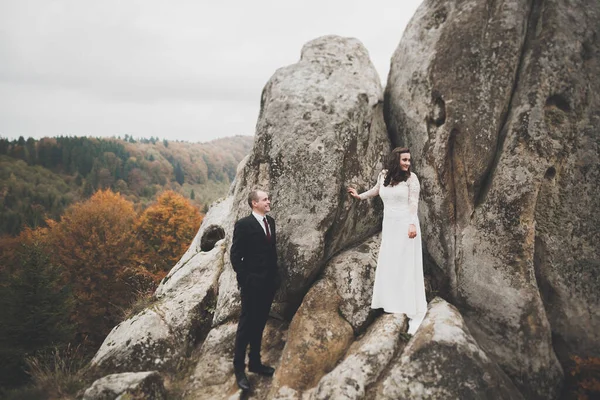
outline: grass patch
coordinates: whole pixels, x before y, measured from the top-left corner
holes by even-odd
[[[123,320],[126,320],[136,315],[147,308],[151,306],[157,301],[153,294],[153,291],[149,291],[141,292],[140,290],[137,294],[135,299],[129,307],[122,310]]]
[[[85,378],[86,366],[88,358],[83,352],[82,345],[72,346],[70,344],[62,348],[57,347],[48,352],[27,358],[26,360],[28,371],[32,378],[32,382],[30,386],[21,389],[20,396],[27,395],[31,397],[12,397],[16,399],[20,398],[41,399],[74,399],[82,396],[82,392],[91,382]],[[43,397],[35,397],[42,393]]]

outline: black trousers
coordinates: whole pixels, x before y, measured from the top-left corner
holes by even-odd
[[[271,305],[276,291],[274,285],[268,285],[260,287],[255,287],[248,285],[241,288],[241,302],[242,308],[236,334],[233,365],[236,371],[242,371],[245,367],[245,358],[248,345],[250,346],[249,359],[249,364],[261,364],[260,353],[263,333],[268,317]]]

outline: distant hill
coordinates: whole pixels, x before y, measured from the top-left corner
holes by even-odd
[[[201,143],[160,140],[155,138],[134,140],[131,136],[123,138],[59,137],[26,140],[22,137],[16,140],[0,139],[0,234],[16,235],[26,226],[34,227],[43,226],[45,218],[57,219],[69,204],[89,198],[96,190],[109,188],[120,193],[141,208],[150,203],[157,193],[170,189],[182,194],[202,209],[215,200],[225,195],[234,176],[238,163],[252,148],[253,136],[237,136]]]

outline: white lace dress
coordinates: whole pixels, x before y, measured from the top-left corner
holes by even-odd
[[[421,238],[421,232],[417,212],[420,188],[420,184],[416,175],[412,172],[409,179],[394,186],[383,186],[386,170],[379,174],[376,185],[370,190],[359,195],[361,200],[378,195],[382,198],[384,205],[384,213],[382,231],[382,237],[378,259],[371,308],[381,308],[390,313],[405,313],[411,320],[409,324],[409,333],[414,333],[422,321],[427,310],[424,283]],[[412,239],[408,237],[409,224],[415,224],[417,231],[417,237]]]

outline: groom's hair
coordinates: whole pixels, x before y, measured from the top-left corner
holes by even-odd
[[[258,192],[263,192],[267,193],[265,191],[259,188],[255,188],[249,193],[247,201],[248,201],[248,205],[252,208],[252,203],[253,201],[258,202],[259,199]]]

